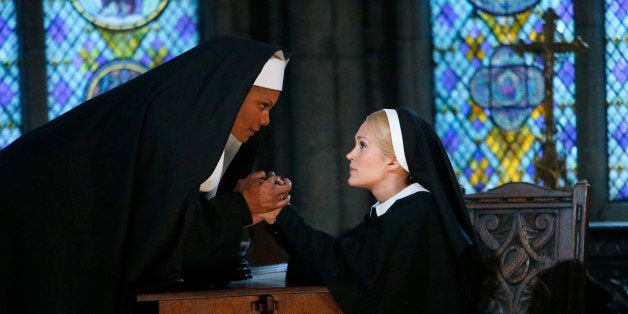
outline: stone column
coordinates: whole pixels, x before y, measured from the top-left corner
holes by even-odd
[[[289,29],[289,40],[293,55],[288,71],[291,86],[290,97],[291,114],[292,152],[294,185],[293,190],[293,202],[311,226],[335,233],[339,228],[339,203],[340,191],[338,185],[336,142],[337,131],[334,65],[334,7],[331,1],[295,1],[288,3]]]
[[[576,107],[578,156],[577,175],[578,179],[586,179],[592,187],[591,199],[592,203],[590,217],[591,221],[605,219],[604,205],[608,196],[608,182],[606,125],[605,84],[605,69],[604,56],[605,52],[604,33],[604,5],[602,1],[574,1],[575,34],[580,36],[590,46],[585,51],[576,55]]]
[[[200,8],[204,11],[200,13],[207,14],[208,11],[212,19],[211,26],[203,25],[204,30],[213,31],[215,35],[235,35],[249,37],[250,33],[250,17],[249,2],[244,0],[212,0],[210,9],[209,7],[201,2]]]
[[[398,105],[412,108],[428,122],[433,124],[433,72],[430,15],[429,1],[419,1],[404,0],[396,2],[397,28],[397,56],[398,62],[397,66],[398,98]]]
[[[347,229],[362,221],[369,207],[369,194],[367,190],[349,186],[347,182],[349,175],[349,161],[344,157],[355,145],[354,137],[359,127],[370,112],[369,108],[369,102],[367,97],[364,19],[364,5],[362,1],[343,0],[334,2],[336,6],[336,28],[335,32],[336,54],[334,65],[336,80],[335,96],[337,105],[337,119],[338,129],[336,151],[338,174],[338,182],[340,194],[340,229]]]
[[[362,203],[363,193],[347,190],[347,163],[344,156],[350,147],[354,133],[365,116],[364,76],[362,4],[355,1],[295,1],[288,3],[287,10],[290,18],[287,24],[289,31],[288,40],[294,57],[288,68],[291,126],[291,154],[294,180],[293,201],[307,221],[313,226],[336,235],[363,214],[346,210]]]
[[[38,1],[26,4],[25,1],[16,1],[17,21],[17,32],[22,35],[18,38],[19,44],[19,61],[22,111],[22,123],[21,130],[22,134],[48,122],[47,82],[46,75],[45,40],[45,30],[43,27],[43,22],[44,16],[42,3]]]

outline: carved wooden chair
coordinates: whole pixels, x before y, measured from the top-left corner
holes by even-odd
[[[575,184],[572,192],[557,191],[526,183],[508,183],[488,191],[465,195],[466,203],[483,258],[487,265],[487,272],[479,308],[482,313],[584,313],[585,261],[585,242],[587,237],[590,187],[585,180]]]

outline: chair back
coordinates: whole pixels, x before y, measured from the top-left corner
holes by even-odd
[[[590,187],[585,180],[575,184],[572,192],[558,191],[523,182],[508,183],[487,191],[464,196],[482,256],[487,266],[487,274],[484,284],[479,308],[482,313],[584,313],[585,261],[585,244],[588,230]]]

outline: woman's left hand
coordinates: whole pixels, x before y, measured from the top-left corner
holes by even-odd
[[[264,220],[265,222],[271,225],[275,223],[277,215],[280,213],[283,208],[279,208],[279,209],[265,213],[255,215],[253,216],[257,216]]]

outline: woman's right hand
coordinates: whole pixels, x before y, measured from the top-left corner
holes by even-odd
[[[273,211],[284,207],[290,204],[292,183],[288,178],[282,178],[271,172],[267,175],[264,171],[259,171],[249,175],[245,178],[238,181],[235,190],[243,195],[252,214],[259,214]]]

